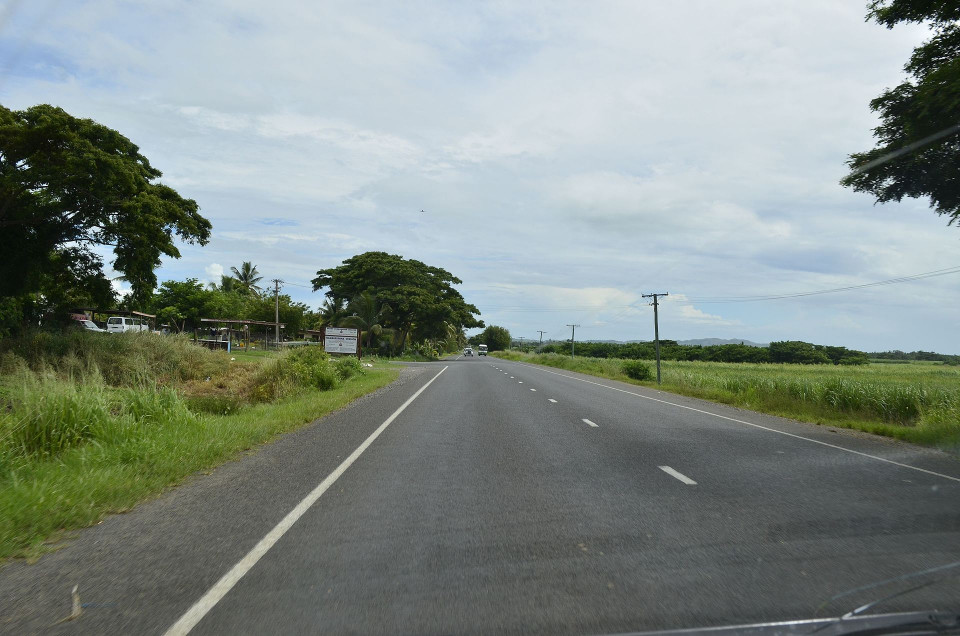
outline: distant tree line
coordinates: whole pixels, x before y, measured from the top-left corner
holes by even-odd
[[[905,352],[897,350],[882,352],[874,352],[867,354],[869,358],[880,360],[901,361],[905,362],[914,361],[939,361],[949,365],[960,365],[960,355],[939,354],[939,353],[923,351]]]
[[[661,340],[661,359],[668,360],[727,362],[771,363],[858,365],[869,363],[868,355],[863,352],[842,347],[820,345],[799,341],[787,341],[773,342],[767,347],[757,347],[741,344],[711,345],[681,345],[673,340]],[[576,342],[576,355],[588,357],[632,359],[651,359],[655,357],[655,346],[653,342],[620,343],[598,342]],[[571,354],[571,345],[568,341],[548,343],[541,350],[545,352]]]

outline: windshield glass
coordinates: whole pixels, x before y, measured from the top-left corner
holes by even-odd
[[[0,557],[34,560],[56,540],[86,530],[102,542],[70,544],[29,572],[57,572],[56,585],[0,570],[0,597],[48,588],[59,616],[9,624],[28,634],[59,625],[77,584],[79,632],[161,632],[192,615],[197,633],[620,633],[839,616],[881,599],[862,613],[959,609],[960,502],[960,3],[905,0],[502,2],[349,2],[218,0],[195,2],[13,0],[0,5]],[[79,330],[69,316],[91,316],[106,334]]]

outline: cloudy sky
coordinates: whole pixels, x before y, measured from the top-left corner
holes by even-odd
[[[856,285],[960,265],[960,228],[949,227],[920,200],[874,207],[871,197],[839,187],[847,154],[872,148],[870,99],[899,82],[908,53],[927,36],[922,26],[887,29],[864,21],[866,0],[546,2],[325,2],[8,0],[0,5],[0,104],[13,109],[49,102],[123,132],[164,174],[163,181],[197,202],[215,230],[207,247],[185,246],[182,259],[163,262],[160,279],[211,279],[248,259],[267,277],[286,280],[284,291],[316,308],[323,298],[308,287],[316,272],[364,250],[384,250],[445,268],[464,280],[460,290],[488,323],[506,326],[515,336],[569,338],[568,323],[578,323],[577,339],[652,339],[652,311],[640,294],[669,291],[660,312],[661,336],[668,338],[798,339],[870,350],[923,349],[960,354],[960,274],[847,292],[760,302],[710,302],[718,298],[786,294]]]

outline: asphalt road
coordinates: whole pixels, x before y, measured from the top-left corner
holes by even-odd
[[[611,633],[837,615],[935,576],[920,576],[833,597],[879,581],[960,561],[960,462],[941,453],[884,439],[776,418],[587,376],[484,357],[412,366],[388,389],[140,507],[75,535],[66,547],[31,565],[17,563],[0,570],[0,631],[12,633],[356,633]],[[957,578],[889,600],[879,610],[960,609]],[[85,612],[75,621],[57,623],[70,612],[70,589],[77,584]]]

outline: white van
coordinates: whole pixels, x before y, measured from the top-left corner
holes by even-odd
[[[108,318],[106,326],[108,333],[118,333],[130,331],[149,331],[149,323],[139,318],[129,317],[112,316]]]
[[[488,348],[486,344],[482,344],[478,345],[478,355],[482,356],[486,356],[488,352]]]

